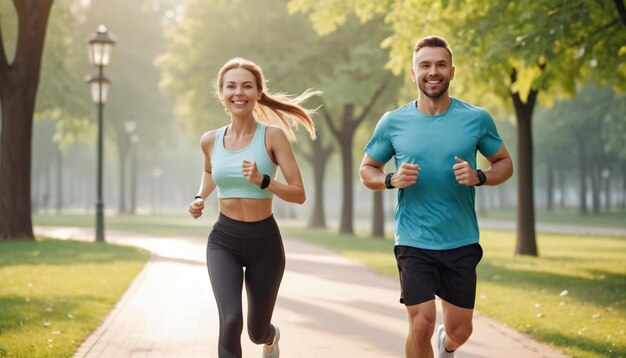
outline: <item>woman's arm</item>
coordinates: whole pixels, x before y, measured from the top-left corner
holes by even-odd
[[[201,149],[203,153],[204,163],[204,168],[201,179],[200,186],[197,196],[201,197],[201,199],[197,199],[189,204],[189,211],[192,217],[197,218],[201,216],[204,208],[204,201],[214,190],[216,186],[212,178],[211,171],[211,154],[216,135],[216,131],[211,131],[205,133],[202,137],[200,143]]]

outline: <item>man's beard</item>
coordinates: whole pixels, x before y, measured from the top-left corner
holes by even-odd
[[[449,86],[449,82],[445,82],[441,90],[440,90],[436,92],[428,91],[426,90],[426,86],[422,81],[422,86],[420,86],[420,88],[421,92],[425,94],[428,97],[432,99],[437,99],[441,97],[448,90]]]

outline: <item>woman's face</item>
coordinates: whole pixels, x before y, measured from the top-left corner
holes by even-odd
[[[243,116],[251,113],[257,100],[258,101],[261,95],[257,88],[255,76],[248,70],[241,68],[235,68],[226,72],[223,77],[223,81],[221,97],[224,104],[230,113],[237,116]]]

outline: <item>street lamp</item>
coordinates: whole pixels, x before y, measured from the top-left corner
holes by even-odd
[[[87,82],[90,84],[92,100],[98,107],[98,117],[97,162],[97,191],[96,214],[96,242],[104,242],[104,223],[103,214],[104,206],[102,198],[102,166],[103,144],[103,108],[107,98],[109,81],[103,74],[103,67],[109,64],[112,50],[116,40],[109,36],[107,28],[103,25],[99,25],[96,33],[90,36],[88,50],[90,64],[95,65],[98,69],[98,74],[87,77]]]

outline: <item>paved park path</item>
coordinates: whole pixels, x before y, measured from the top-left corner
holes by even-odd
[[[398,283],[359,264],[325,249],[285,237],[284,242],[287,259],[287,264],[273,319],[281,327],[281,353],[284,358],[368,358],[403,357],[407,325],[405,309],[398,302]],[[132,233],[106,231],[107,242],[144,248],[151,252],[150,260],[102,324],[80,346],[74,357],[217,357],[218,315],[205,264],[205,238],[174,237],[160,238]],[[526,336],[513,331],[490,319],[475,314],[473,337],[456,355],[462,358],[505,357],[509,358],[566,357],[557,351]],[[65,239],[93,240],[93,229],[49,227],[35,227],[36,234]],[[261,347],[250,343],[244,326],[242,341],[244,357],[260,357]]]

